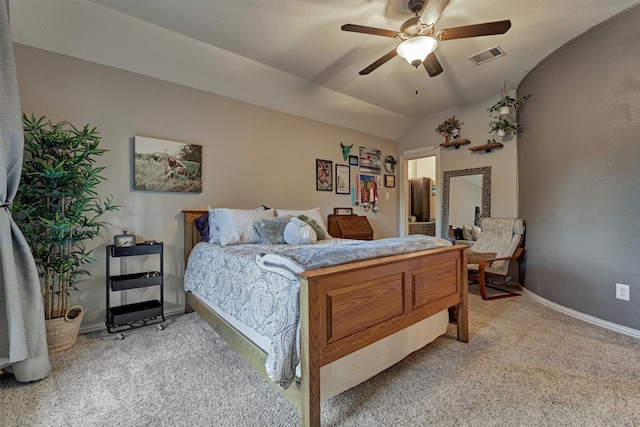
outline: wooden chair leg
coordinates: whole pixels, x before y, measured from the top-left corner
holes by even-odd
[[[484,271],[479,271],[477,275],[470,275],[470,280],[477,280],[479,287],[480,293],[483,300],[493,300],[512,297],[518,296],[522,295],[519,293],[510,291],[491,285],[485,285],[485,276]],[[486,290],[487,287],[503,292],[502,294],[488,296]]]

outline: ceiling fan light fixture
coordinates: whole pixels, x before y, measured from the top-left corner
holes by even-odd
[[[425,60],[427,56],[435,50],[437,46],[437,42],[434,38],[427,36],[418,36],[407,39],[400,44],[397,49],[397,54],[407,60],[408,63],[416,67],[417,67]]]

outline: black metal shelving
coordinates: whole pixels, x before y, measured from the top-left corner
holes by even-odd
[[[164,302],[163,263],[163,243],[158,242],[151,244],[139,244],[128,247],[117,247],[109,244],[106,248],[107,253],[106,264],[106,326],[109,333],[117,333],[120,339],[124,338],[122,331],[151,324],[157,324],[159,329],[165,328],[162,324],[165,320],[163,308]],[[111,275],[111,262],[113,258],[135,256],[143,255],[160,255],[159,270],[147,271],[130,274]],[[159,299],[144,301],[118,306],[111,306],[111,293],[146,287],[159,286]]]

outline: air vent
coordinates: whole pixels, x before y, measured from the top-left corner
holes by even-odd
[[[480,65],[492,60],[506,55],[506,53],[500,46],[496,46],[491,48],[474,55],[468,58],[470,61],[476,65]]]

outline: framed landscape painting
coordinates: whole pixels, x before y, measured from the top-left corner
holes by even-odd
[[[194,144],[157,139],[139,136],[134,136],[134,190],[202,193],[202,146]]]

